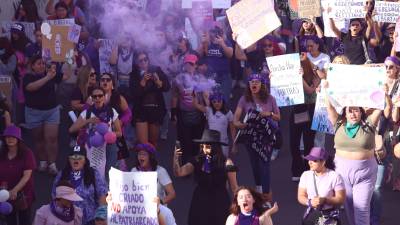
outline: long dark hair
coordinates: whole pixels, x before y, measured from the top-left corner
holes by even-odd
[[[258,96],[261,101],[263,101],[267,100],[270,94],[266,84],[263,82],[261,82],[261,87]],[[250,85],[248,84],[244,95],[247,102],[254,102],[254,101],[251,90],[250,89]]]
[[[19,21],[24,22],[31,22],[35,23],[41,20],[41,19],[38,13],[38,9],[36,4],[34,0],[22,0],[18,6],[15,10],[14,18]],[[22,6],[26,14],[24,17],[20,17],[19,14],[19,13],[21,6]]]
[[[5,64],[7,64],[10,58],[14,53],[13,47],[12,47],[11,43],[8,38],[4,37],[0,37],[0,49],[4,49],[5,51],[5,53],[4,54],[0,56],[0,60]]]
[[[248,190],[251,194],[253,198],[255,201],[253,207],[254,210],[256,211],[257,215],[261,215],[266,209],[263,206],[264,201],[261,193],[256,192],[254,189],[246,186],[240,186],[235,192],[234,194],[233,201],[231,205],[230,210],[231,214],[235,215],[239,215],[241,213],[240,208],[240,207],[237,200],[239,191],[244,190]]]
[[[11,36],[11,44],[14,50],[18,51],[25,52],[25,49],[27,45],[31,42],[24,32],[18,32],[19,38],[16,40],[14,39],[12,35]]]
[[[103,73],[102,75],[101,73],[100,79],[104,76],[106,75],[110,77],[114,88],[111,92],[110,100],[109,101],[108,105],[113,108],[119,113],[122,113],[121,106],[121,95],[116,89],[116,82],[114,76],[109,73]]]
[[[151,169],[151,171],[155,171],[157,170],[158,162],[156,158],[155,154],[151,153],[143,148],[144,147],[137,147],[139,146],[138,144],[135,148],[135,152],[137,152],[136,157],[136,162],[135,166],[139,172],[140,168],[140,164],[138,158],[138,153],[141,151],[146,151],[148,153],[149,157],[149,161]]]
[[[327,159],[325,161],[325,167],[331,170],[335,170],[336,166],[334,162],[334,157],[330,155],[329,155]]]
[[[212,157],[211,165],[212,163],[212,168],[216,168],[218,169],[225,168],[226,160],[226,158],[223,153],[221,145],[218,143],[212,143],[211,146],[211,154],[210,154]],[[201,150],[199,154],[196,157],[196,161],[203,163],[206,158],[206,154]],[[203,143],[198,143],[201,144],[205,144]]]
[[[85,187],[90,187],[91,184],[95,185],[95,174],[94,169],[90,167],[90,163],[89,159],[85,156],[85,163],[83,169],[84,176],[83,178]],[[59,180],[70,180],[70,177],[72,169],[69,160],[61,173],[61,179]]]
[[[17,153],[16,157],[17,159],[21,159],[24,157],[25,153],[25,152],[29,150],[25,143],[17,139],[18,140],[17,147]],[[2,138],[3,144],[1,148],[0,154],[0,158],[2,159],[7,159],[8,155],[9,149],[6,143],[5,138],[5,137]]]

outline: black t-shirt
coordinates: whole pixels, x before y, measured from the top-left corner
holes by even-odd
[[[262,71],[265,64],[266,64],[266,60],[265,55],[263,52],[264,51],[256,50],[246,53],[246,54],[248,66],[250,67],[253,72],[260,72]]]
[[[367,48],[367,45],[368,41],[363,35],[355,37],[352,37],[350,33],[347,34],[342,32],[341,35],[341,39],[343,43],[344,47],[344,55],[348,57],[352,65],[353,64],[358,64],[356,65],[364,64],[366,61],[364,50],[362,43],[363,38],[364,40]]]
[[[25,103],[27,107],[39,110],[48,110],[56,107],[57,105],[55,85],[60,82],[61,82],[62,78],[61,74],[57,73],[57,75],[53,79],[49,81],[36,91],[27,91],[26,89],[27,85],[41,79],[47,75],[43,74],[28,74],[24,77],[23,81],[24,93],[26,101]]]
[[[377,63],[384,63],[385,58],[389,56],[390,56],[393,45],[392,41],[391,43],[388,36],[383,36],[381,42],[380,41],[379,47],[375,48],[375,53],[377,57]]]

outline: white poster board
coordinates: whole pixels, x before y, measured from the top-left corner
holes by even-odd
[[[376,1],[375,0],[375,5],[374,9],[376,13],[375,17],[374,18],[376,22],[378,22],[396,23],[396,22],[400,14],[400,3],[396,2]]]
[[[154,201],[154,199],[157,195],[157,172],[123,172],[114,168],[111,168],[109,173],[110,181],[110,185],[109,189],[113,200],[108,205],[108,225],[146,224],[158,224],[157,209],[157,205]]]
[[[336,37],[336,36],[332,29],[331,29],[329,16],[328,9],[332,7],[333,3],[333,1],[331,0],[321,0],[321,4],[322,12],[324,27],[324,36],[327,37]],[[337,28],[342,32],[347,33],[349,29],[349,25],[350,21],[349,19],[339,18],[333,18],[334,21]]]
[[[384,100],[385,94],[383,91],[383,86],[385,82],[386,75],[386,71],[384,67],[374,67],[359,65],[329,64],[327,71],[328,82],[329,82],[328,94],[340,107],[351,106],[355,106],[382,109],[384,108]]]
[[[365,0],[332,0],[332,5],[327,9],[328,11],[329,18],[351,19],[352,18],[365,18],[366,12],[365,4]]]
[[[107,39],[99,39],[100,46],[99,51],[99,60],[100,70],[100,74],[107,73],[114,75],[116,74],[115,71],[115,67],[110,64],[110,59],[112,52],[113,48],[116,47],[117,43],[115,40]]]
[[[271,95],[275,97],[278,107],[300,104],[304,104],[304,98],[303,81],[302,76],[300,73],[301,64],[300,66],[300,58],[298,52],[293,54],[288,54],[279,56],[269,57],[266,59],[271,75]]]

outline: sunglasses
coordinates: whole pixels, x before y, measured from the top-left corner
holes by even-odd
[[[101,78],[100,81],[103,82],[110,82],[113,80],[110,78]]]
[[[148,62],[148,58],[146,56],[145,58],[139,59],[138,60],[139,64],[140,63]]]
[[[82,160],[86,157],[82,155],[78,155],[77,154],[69,156],[69,159],[74,160]]]
[[[91,95],[92,98],[95,99],[104,97],[104,94],[100,94],[96,95]]]
[[[394,68],[394,65],[388,65],[390,66],[386,65],[385,64],[386,69],[390,70]]]

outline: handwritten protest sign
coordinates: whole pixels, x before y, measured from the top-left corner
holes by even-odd
[[[396,23],[397,20],[400,14],[400,3],[396,2],[376,1],[375,2],[375,6],[374,8],[376,13],[375,18],[374,16],[375,21],[379,22]]]
[[[269,0],[242,0],[227,10],[226,13],[233,32],[238,35],[237,36],[236,42],[243,48],[247,48],[269,33],[278,28],[281,24],[279,19],[276,14],[274,10],[273,2]]]
[[[396,52],[400,52],[400,17],[399,17],[396,23],[395,32],[398,34],[395,40],[396,44],[395,47]]]
[[[106,158],[106,145],[104,145],[102,146],[97,148],[92,146],[90,147],[86,146],[87,152],[87,158],[88,158],[90,162],[90,166],[96,169],[103,178],[105,178],[105,174]]]
[[[321,5],[323,18],[324,28],[324,36],[329,37],[336,37],[336,36],[332,29],[330,25],[329,13],[327,12],[332,9],[330,8],[332,7],[334,2],[330,0],[321,0]],[[339,18],[333,18],[334,21],[337,28],[342,32],[347,33],[349,29],[349,25],[350,23],[349,19]]]
[[[192,9],[191,13],[193,25],[197,28],[200,29],[204,29],[208,30],[211,26],[213,23],[213,11],[212,6],[210,1],[193,1],[192,4]]]
[[[316,131],[331,134],[335,133],[334,132],[334,128],[328,118],[328,114],[325,99],[325,90],[321,85],[321,92],[317,94],[315,108],[312,122],[311,129]],[[341,114],[342,108],[340,107],[335,107],[336,111]]]
[[[329,64],[328,69],[328,74],[327,74],[329,83],[328,94],[340,107],[349,106],[353,106],[366,107],[380,109],[384,109],[384,99],[385,95],[383,91],[383,86],[386,74],[384,67],[376,67],[357,65]]]
[[[360,18],[364,18],[366,14],[366,11],[365,4],[364,0],[334,0],[332,6],[326,10],[328,10],[329,19],[330,18],[339,18],[343,19]]]
[[[71,18],[73,19],[65,19],[51,20],[47,20],[43,22],[52,25],[67,26],[71,26],[75,24],[75,19]]]
[[[304,103],[304,95],[302,77],[299,73],[301,67],[299,54],[295,53],[296,54],[288,54],[279,56],[269,57],[267,59],[268,66],[270,71],[272,75],[271,80],[271,94],[275,97],[278,107],[300,104]]]
[[[298,16],[301,18],[305,18],[320,17],[321,15],[321,7],[320,0],[298,0]]]
[[[107,73],[109,73],[115,75],[115,67],[112,66],[109,62],[112,53],[112,49],[115,47],[116,47],[117,42],[115,40],[107,39],[100,39],[99,42],[100,42],[99,55],[100,74]]]
[[[68,40],[69,28],[68,26],[51,25],[44,23],[41,28],[43,34],[42,43],[42,56],[47,60],[51,60],[55,62],[65,62],[69,60],[72,56],[71,51],[73,52],[74,48],[74,44],[72,41]]]
[[[147,224],[151,224],[158,225],[157,210],[157,205],[153,200],[157,195],[157,172],[123,172],[113,168],[112,167],[109,173],[110,181],[110,190],[112,198],[111,202],[108,205],[108,212],[107,216],[109,225]]]
[[[34,33],[35,29],[35,25],[34,23],[22,22],[18,22],[24,26],[24,32],[27,37],[33,42],[36,42]],[[1,25],[2,25],[1,30],[1,34],[9,38],[11,37],[11,31],[10,31],[13,24],[17,22],[13,21],[3,21]]]
[[[11,74],[9,75],[0,75],[0,90],[7,98],[7,103],[10,107],[12,104],[11,98],[12,94],[12,85]]]

